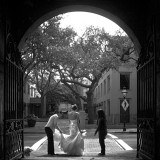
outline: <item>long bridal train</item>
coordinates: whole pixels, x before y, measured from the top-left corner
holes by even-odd
[[[79,156],[83,155],[84,149],[84,141],[83,137],[84,137],[86,133],[81,134],[77,126],[77,120],[71,120],[70,127],[70,133],[69,135],[65,134],[61,134],[61,138],[59,146],[60,146],[61,150],[62,150],[69,155],[74,155]]]

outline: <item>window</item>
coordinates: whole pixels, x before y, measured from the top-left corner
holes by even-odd
[[[120,76],[120,89],[123,89],[125,86],[126,89],[130,89],[130,74],[128,73],[121,73]]]
[[[108,98],[107,103],[107,116],[110,116],[110,100]]]
[[[104,95],[106,95],[106,78],[104,81]]]
[[[109,93],[110,87],[110,75],[108,75],[107,78],[107,90]]]

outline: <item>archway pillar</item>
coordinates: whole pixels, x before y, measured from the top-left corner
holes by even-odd
[[[3,148],[4,148],[3,141],[4,141],[3,137],[4,139],[3,134],[3,126],[4,128],[3,124],[4,114],[3,115],[4,111],[4,47],[5,43],[4,43],[5,41],[4,36],[4,32],[3,19],[1,18],[0,20],[0,159],[3,159],[3,154],[2,155],[1,153],[3,153]],[[3,17],[1,15],[0,15],[0,17]]]
[[[155,136],[156,142],[157,142],[155,148],[156,146],[156,154],[157,152],[156,156],[158,156],[155,158],[160,159],[160,135],[159,137],[160,133],[160,17],[159,19],[160,15],[160,11],[155,17],[155,44],[156,60],[156,79],[157,85],[156,89],[157,87],[156,94],[157,94],[156,99],[157,99],[156,104],[156,138]]]
[[[137,150],[138,156],[140,156],[146,159],[160,159],[160,136],[159,138],[160,132],[160,18],[159,20],[160,13],[156,13],[158,14],[151,14],[148,17],[147,25],[145,29],[146,35],[143,37],[144,41],[142,44],[142,47],[139,59],[138,67],[138,87],[137,98],[138,96],[137,109]]]

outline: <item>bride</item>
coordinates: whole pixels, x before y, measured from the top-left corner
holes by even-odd
[[[61,150],[62,150],[69,155],[83,155],[84,149],[84,140],[82,136],[82,133],[80,129],[80,124],[79,113],[75,111],[77,110],[77,105],[72,105],[71,110],[72,111],[68,113],[69,122],[70,122],[69,130],[70,134],[69,135],[65,134],[61,134],[61,138],[59,146],[60,146]]]

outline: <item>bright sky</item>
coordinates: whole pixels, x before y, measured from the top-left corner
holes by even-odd
[[[64,14],[64,20],[61,21],[61,27],[64,28],[68,26],[74,27],[72,28],[77,32],[80,37],[85,30],[85,28],[91,25],[96,26],[94,27],[104,28],[106,32],[107,32],[112,35],[116,33],[114,32],[120,29],[120,28],[117,24],[106,18],[97,14],[92,13],[88,12],[69,12]]]

